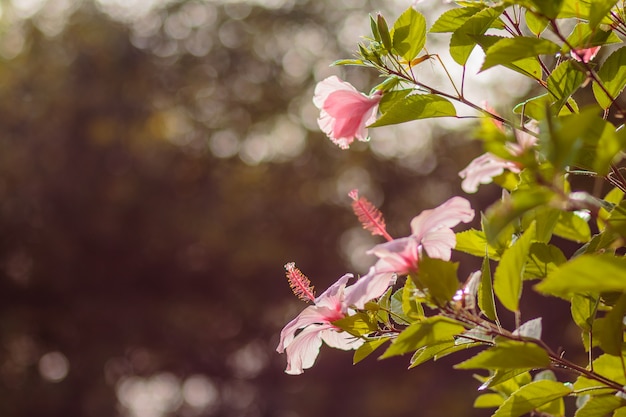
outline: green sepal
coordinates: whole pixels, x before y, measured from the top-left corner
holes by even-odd
[[[377,27],[380,38],[383,46],[388,53],[392,52],[393,47],[391,37],[388,26],[385,19],[381,14],[377,14]]]

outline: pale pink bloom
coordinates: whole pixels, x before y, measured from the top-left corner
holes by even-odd
[[[346,288],[347,281],[352,278],[352,274],[346,274],[319,296],[315,300],[315,304],[306,308],[294,319],[285,326],[281,332],[279,345],[276,350],[280,353],[287,352],[287,366],[285,372],[294,375],[303,373],[303,370],[312,367],[318,355],[323,340],[330,347],[344,350],[357,349],[364,341],[357,338],[333,325],[332,322],[347,317],[349,313],[345,298],[350,292],[350,288]]]
[[[379,90],[371,96],[367,96],[359,92],[350,84],[333,75],[318,83],[315,89],[313,101],[316,107],[320,108],[320,116],[317,122],[322,131],[328,135],[330,139],[342,149],[347,149],[354,140],[367,141],[368,137],[367,126],[375,122],[379,103],[383,94]]]
[[[601,47],[602,46],[593,47],[582,49],[575,49],[570,52],[571,56],[577,61],[587,63],[591,61],[597,54]]]
[[[477,192],[479,185],[491,183],[495,177],[502,174],[506,170],[516,173],[520,173],[520,166],[514,162],[508,161],[490,153],[486,153],[471,161],[466,168],[459,172],[459,176],[463,179],[461,186],[466,193],[473,193]],[[512,156],[520,156],[527,151],[535,146],[537,142],[537,137],[523,130],[516,130],[516,135],[517,143],[513,142],[506,143],[506,147]],[[539,132],[536,123],[528,123],[525,127],[534,132]]]
[[[408,274],[418,270],[419,261],[424,250],[432,258],[436,258],[448,261],[451,257],[451,251],[456,244],[456,238],[452,228],[461,222],[468,223],[474,218],[474,212],[467,200],[461,197],[453,197],[436,208],[423,211],[411,221],[412,234],[407,237],[393,240],[376,246],[368,252],[380,258],[375,265],[371,267],[368,273],[360,279],[351,287],[351,291],[346,297],[346,303],[362,309],[366,302],[382,295],[388,286],[393,283],[395,276]]]
[[[459,176],[463,179],[461,187],[466,193],[476,193],[480,184],[488,184],[492,182],[494,177],[500,175],[507,169],[515,173],[521,172],[515,163],[502,159],[490,153],[486,153],[471,161],[466,168],[459,172]]]

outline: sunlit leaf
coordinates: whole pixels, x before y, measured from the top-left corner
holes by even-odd
[[[587,331],[591,330],[592,326],[599,304],[599,296],[590,294],[574,294],[571,299],[571,313],[574,321],[582,330]]]
[[[358,337],[372,332],[378,329],[376,322],[366,313],[358,313],[335,321],[332,324],[351,334]]]
[[[548,20],[527,9],[525,16],[525,21],[527,26],[532,33],[538,36],[544,31],[547,26],[549,22]]]
[[[486,393],[488,394],[483,394],[476,398],[474,402],[474,408],[496,408],[500,406],[505,401],[505,397],[499,394],[495,393]]]
[[[381,14],[377,14],[377,26],[381,41],[384,47],[387,52],[392,52],[392,44],[391,37],[388,26],[385,19]]]
[[[476,6],[478,7],[470,7],[454,8],[446,11],[440,15],[432,26],[429,31],[432,33],[440,33],[453,32],[460,27],[471,17],[480,11],[484,9],[484,7]]]
[[[614,395],[601,395],[592,397],[576,412],[575,417],[603,417],[620,407],[624,405],[624,401],[620,398]]]
[[[433,94],[413,94],[401,100],[396,101],[394,105],[387,110],[376,122],[370,125],[370,127],[377,127],[407,122],[414,120],[439,117],[452,117],[456,116],[456,111],[451,102],[444,98]]]
[[[493,288],[492,281],[491,269],[488,257],[484,257],[481,269],[481,278],[478,290],[477,297],[479,308],[486,317],[494,321],[498,321]]]
[[[593,360],[593,369],[595,373],[615,382],[622,386],[626,385],[626,377],[624,374],[622,366],[622,360],[620,357],[604,354]],[[574,384],[574,390],[585,390],[597,387],[600,392],[606,392],[607,390],[614,391],[614,388],[610,388],[603,384],[595,380],[581,376],[577,378]]]
[[[407,61],[413,60],[421,51],[425,45],[426,37],[426,21],[423,15],[410,6],[395,22],[391,30],[393,48],[397,54],[401,56]]]
[[[566,262],[567,259],[561,250],[556,246],[538,242],[534,242],[531,246],[524,269],[524,280],[545,278],[548,274],[556,269],[560,265]]]
[[[465,65],[472,51],[476,45],[476,36],[484,34],[489,29],[502,13],[503,7],[491,7],[480,11],[469,18],[464,24],[454,31],[451,37],[450,46],[450,53],[455,62],[461,65]]]
[[[424,311],[422,306],[416,298],[414,294],[417,289],[413,281],[410,277],[407,277],[405,284],[402,289],[402,310],[404,314],[408,318],[413,321],[420,319],[424,317]]]
[[[586,78],[585,72],[581,70],[580,64],[573,60],[569,60],[563,62],[553,70],[547,80],[548,88],[549,93],[554,97],[556,101],[552,107],[553,110],[558,112],[571,96],[582,84]]]
[[[562,383],[548,380],[535,381],[523,386],[517,391],[512,394],[498,409],[493,415],[495,417],[519,417],[555,400],[564,397],[572,392],[571,388]]]
[[[519,306],[519,301],[522,291],[522,284],[525,264],[533,241],[535,238],[535,223],[532,223],[519,239],[514,243],[512,247],[505,251],[495,272],[493,288],[496,296],[504,306],[511,311],[517,311]]]
[[[598,255],[584,254],[562,265],[551,273],[543,281],[536,285],[535,289],[543,293],[568,298],[569,294],[595,292],[626,291],[626,259],[609,254],[602,254]]]
[[[598,76],[605,88],[601,88],[597,83],[593,82],[593,91],[598,104],[605,109],[611,106],[613,101],[622,91],[626,85],[626,47],[622,47],[614,52],[606,59],[597,73]]]
[[[434,258],[425,257],[420,260],[419,267],[417,274],[417,278],[422,285],[426,288],[429,296],[436,305],[443,306],[450,302],[458,289],[459,285],[457,274],[458,263],[454,263]]]
[[[412,324],[400,333],[390,346],[380,358],[386,358],[403,354],[414,351],[423,347],[428,346],[449,340],[463,331],[464,327],[454,320],[439,316],[434,316]]]
[[[481,257],[488,256],[494,260],[498,260],[499,256],[493,247],[490,246],[487,242],[484,232],[475,229],[472,229],[456,233],[456,243],[455,250]]]
[[[550,363],[549,357],[545,350],[532,342],[504,341],[455,366],[458,369],[480,369],[503,370],[516,370],[542,368],[547,367]]]
[[[588,222],[577,215],[573,212],[561,212],[559,219],[554,230],[554,234],[560,237],[577,242],[589,242],[591,238],[591,231]]]
[[[520,37],[505,38],[498,41],[486,51],[486,57],[481,69],[483,71],[494,66],[506,64],[526,58],[547,54],[552,55],[559,51],[560,47],[551,41],[542,38]]]
[[[583,49],[591,47],[614,43],[621,43],[620,39],[616,34],[611,31],[605,31],[598,28],[591,28],[588,23],[578,23],[573,29],[567,39],[567,43],[563,45],[562,53],[568,53],[570,50],[569,46],[571,45],[573,49]]]
[[[592,28],[596,28],[608,14],[618,1],[619,0],[594,0],[593,7],[590,7],[589,14],[589,24]]]
[[[375,339],[369,340],[360,346],[355,352],[353,358],[353,365],[361,361],[367,357],[388,341],[391,338],[387,337],[383,337]]]
[[[594,323],[593,329],[599,340],[599,345],[605,353],[616,356],[621,356],[624,343],[624,326],[623,319],[626,314],[626,294],[622,294],[609,312],[603,318],[597,319]]]

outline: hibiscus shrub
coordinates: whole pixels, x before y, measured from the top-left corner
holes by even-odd
[[[574,411],[565,409],[563,398],[576,397],[576,417],[626,416],[626,374],[624,338],[626,307],[626,261],[623,248],[626,237],[626,179],[619,165],[626,147],[625,110],[618,98],[626,84],[626,48],[621,45],[626,29],[625,1],[609,0],[506,0],[502,1],[462,1],[439,16],[429,29],[423,15],[411,6],[390,27],[382,15],[371,18],[372,36],[359,46],[356,58],[337,61],[336,65],[354,65],[377,70],[384,79],[367,96],[335,76],[319,82],[313,102],[320,110],[319,126],[339,148],[348,148],[353,140],[367,140],[367,129],[433,117],[460,118],[457,112],[466,109],[479,119],[476,134],[486,151],[460,172],[464,192],[475,193],[481,184],[495,182],[503,188],[503,197],[481,213],[481,228],[453,233],[453,227],[472,221],[476,215],[466,198],[455,196],[433,210],[426,210],[411,220],[411,236],[394,239],[387,231],[382,213],[354,190],[350,195],[355,213],[368,231],[387,240],[368,251],[378,258],[367,274],[351,283],[352,275],[346,275],[316,298],[308,280],[292,263],[286,265],[288,279],[297,296],[313,303],[283,329],[277,351],[287,353],[287,373],[298,374],[313,365],[323,341],[330,347],[354,351],[355,364],[377,350],[386,358],[411,353],[410,367],[471,348],[478,352],[455,368],[486,370],[481,389],[491,390],[479,396],[474,406],[496,408],[495,416],[547,415],[561,416]],[[464,95],[466,64],[475,47],[485,52],[481,72],[499,65],[529,78],[546,91],[515,106],[510,114],[501,115]],[[532,288],[549,302],[552,296],[571,302],[571,318],[581,331],[581,343],[588,354],[588,363],[577,363],[542,340],[541,317],[522,323],[520,309],[523,281],[536,281]],[[463,69],[461,79],[453,79],[442,59],[426,50],[426,33],[450,33],[449,55]],[[450,261],[453,249],[482,258],[482,267],[461,284],[457,276],[457,264]],[[428,85],[416,77],[419,66],[428,59],[446,75],[446,85]],[[579,174],[597,179],[594,191],[574,190],[569,181]],[[582,88],[591,88],[593,103],[580,108],[573,95]],[[568,258],[557,243],[566,240],[580,247]],[[499,314],[510,314],[516,321],[510,330],[500,323]]]

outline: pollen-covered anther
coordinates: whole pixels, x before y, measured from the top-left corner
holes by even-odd
[[[290,287],[295,295],[302,300],[306,302],[315,302],[314,288],[311,284],[309,279],[296,267],[294,262],[290,262],[285,264],[286,276],[289,282]]]

